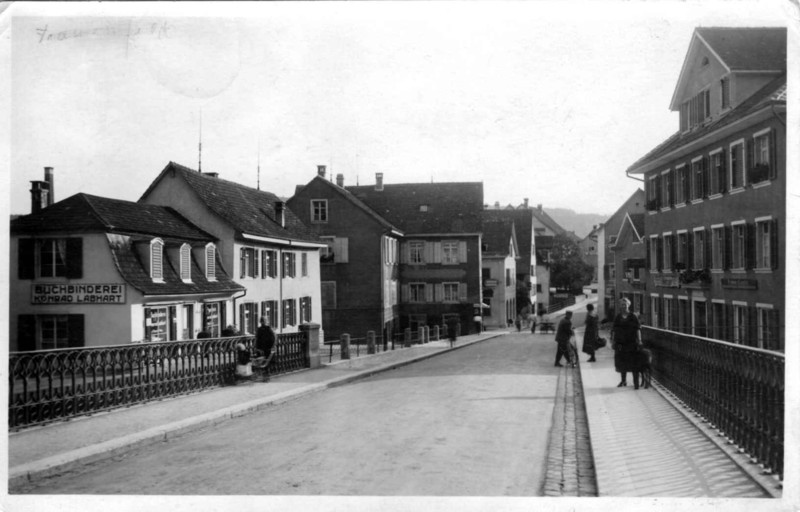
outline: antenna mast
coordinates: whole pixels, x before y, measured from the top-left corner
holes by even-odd
[[[258,149],[257,168],[257,190],[260,190],[260,139],[258,142]]]
[[[198,160],[198,172],[202,172],[202,162],[201,164],[202,158],[202,109],[200,109],[200,119],[199,134],[198,153],[199,151]]]

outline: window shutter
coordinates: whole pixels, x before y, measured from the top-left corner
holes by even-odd
[[[36,315],[22,314],[17,317],[18,321],[17,326],[17,351],[31,351],[36,350]]]
[[[312,297],[307,297],[306,300],[306,306],[307,310],[306,317],[306,322],[311,322],[313,321],[313,317],[312,313],[313,309],[312,304]]]
[[[777,309],[769,310],[770,332],[770,349],[784,351],[784,347],[780,340],[780,334],[783,330],[780,325],[780,315]]]
[[[84,315],[68,315],[68,341],[69,347],[83,347],[85,343],[84,340]]]
[[[439,283],[434,285],[434,301],[437,302],[443,302],[444,300],[444,285],[441,283]]]
[[[459,263],[463,263],[462,264],[467,262],[467,242],[465,241],[459,241],[458,244],[458,253]]]
[[[245,249],[244,248],[240,248],[240,278],[244,278],[245,277],[246,269]]]
[[[409,286],[408,284],[404,284],[402,285],[401,286],[401,302],[406,303],[409,301]]]
[[[693,181],[691,161],[686,161],[684,169],[685,176],[684,185],[684,195],[685,203],[689,203],[691,199],[691,185]]]
[[[754,152],[755,154],[754,145],[754,139],[751,138],[746,141],[747,153],[745,172],[746,182],[750,182],[750,172],[754,167]]]
[[[467,298],[467,284],[465,283],[459,283],[459,301],[462,302],[466,302]]]
[[[751,269],[755,268],[756,262],[756,243],[755,224],[749,223],[745,225],[745,252],[746,268]]]
[[[430,242],[426,241],[424,244],[424,258],[426,263],[442,263],[442,247],[441,242]]]
[[[30,238],[20,238],[18,241],[18,279],[35,279],[35,240]]]
[[[66,268],[67,277],[75,279],[82,277],[82,238],[69,238],[66,240],[66,244],[67,270]]]
[[[723,231],[724,235],[722,247],[723,255],[723,269],[727,270],[732,267],[732,228],[729,226],[725,226]]]
[[[727,191],[728,178],[728,170],[727,168],[728,156],[726,151],[722,151],[720,154],[720,163],[721,169],[719,179],[719,190],[722,194]]]
[[[770,227],[770,246],[771,268],[776,270],[779,266],[779,255],[780,255],[778,231],[778,219],[772,219]]]
[[[703,186],[702,197],[707,198],[710,194],[710,164],[708,156],[703,156],[701,163],[702,175],[703,179],[702,180]]]
[[[771,129],[768,136],[769,152],[769,178],[773,179],[777,178],[777,164],[778,162],[776,150],[777,150],[777,132],[775,129]]]
[[[651,261],[651,240],[652,239],[648,238],[645,240],[646,246],[646,266],[648,270],[652,270]]]
[[[426,283],[425,286],[425,302],[430,303],[434,302],[434,287],[431,283]]]
[[[663,246],[664,242],[663,237],[659,237],[655,239],[656,243],[656,252],[657,270],[662,271],[664,262],[663,253]]]
[[[747,339],[748,345],[756,347],[758,344],[758,309],[755,307],[747,307],[748,319],[748,325],[747,327],[748,335]]]
[[[677,256],[677,245],[678,241],[676,235],[671,235],[670,261],[671,261],[672,268],[674,270]]]
[[[662,206],[661,201],[661,192],[662,182],[661,175],[656,175],[653,181],[654,186],[653,197],[654,204],[656,209],[660,208]]]
[[[258,279],[259,275],[260,270],[263,274],[264,270],[263,267],[260,263],[259,252],[261,252],[257,249],[252,249],[252,253],[253,276]],[[261,270],[258,269],[261,267]]]
[[[672,169],[668,174],[669,178],[669,188],[668,192],[669,198],[669,206],[671,207],[675,206],[676,201],[677,171]]]
[[[713,235],[711,230],[707,229],[703,231],[703,236],[705,252],[704,257],[703,268],[710,268],[712,265],[712,241]]]
[[[694,260],[693,243],[694,233],[687,233],[686,239],[687,251],[686,253],[687,255],[686,269],[690,269],[694,268]]]
[[[334,245],[335,246],[334,253],[336,256],[336,263],[349,263],[349,239],[345,237],[346,238],[335,238]]]

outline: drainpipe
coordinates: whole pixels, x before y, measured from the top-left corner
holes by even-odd
[[[234,324],[236,318],[237,312],[236,303],[237,299],[244,298],[247,294],[247,289],[245,288],[242,295],[240,296],[235,296],[232,298],[233,302],[233,310]],[[222,327],[222,325],[220,329],[222,329],[227,326]],[[242,327],[240,321],[240,328]]]
[[[644,182],[644,179],[642,178],[638,178],[630,175],[629,171],[626,171],[626,176],[631,179],[633,179],[637,181]]]
[[[284,257],[283,249],[279,248],[278,251],[279,258],[278,261],[279,269],[278,267],[279,291],[279,298],[277,306],[279,312],[278,333],[282,333],[283,331],[284,318],[283,317],[284,313],[283,308],[283,286],[284,274],[283,255]]]

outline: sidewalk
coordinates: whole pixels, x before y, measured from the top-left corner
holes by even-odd
[[[616,387],[621,377],[614,369],[613,351],[608,346],[597,351],[595,363],[588,363],[586,354],[580,353],[580,367],[597,481],[600,496],[631,497],[666,497],[765,498],[781,496],[777,479],[759,472],[759,466],[750,463],[747,457],[719,440],[723,440],[694,418],[683,413],[681,407],[673,405],[668,394],[654,382],[653,388],[634,390],[632,375],[627,376],[628,387]],[[581,331],[576,336],[580,350],[582,336]]]
[[[91,462],[114,457],[136,447],[155,443],[265,408],[443,353],[503,335],[507,331],[488,331],[480,334],[461,336],[452,350],[447,340],[432,342],[323,365],[319,369],[307,370],[273,377],[269,383],[246,383],[143,404],[11,433],[8,438],[8,485],[10,489],[25,482],[45,478]]]

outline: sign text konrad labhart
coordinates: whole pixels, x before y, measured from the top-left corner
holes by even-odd
[[[32,304],[124,304],[126,300],[126,291],[125,284],[71,284],[49,283],[32,284]]]

